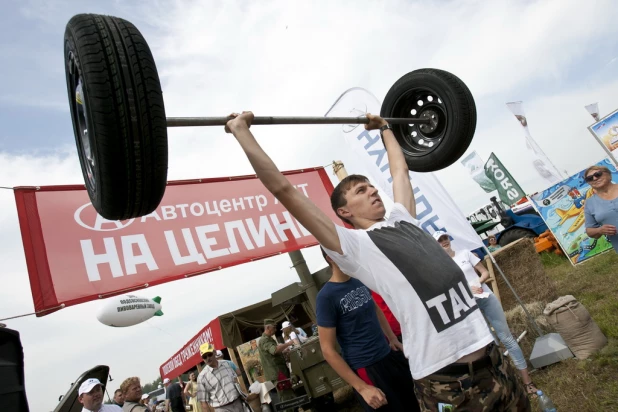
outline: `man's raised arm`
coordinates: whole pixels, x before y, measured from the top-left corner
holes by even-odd
[[[409,177],[409,170],[404,156],[401,147],[397,141],[391,129],[387,129],[382,132],[383,141],[387,154],[391,175],[393,179],[393,187],[394,201],[403,205],[412,216],[416,218],[416,210],[415,199]],[[366,114],[370,121],[370,123],[364,127],[369,130],[374,129],[378,129],[389,124],[385,120],[376,115]]]
[[[264,185],[295,218],[325,247],[339,253],[343,253],[335,225],[328,216],[313,203],[310,199],[294,188],[288,180],[278,169],[272,160],[264,151],[257,142],[249,129],[254,116],[252,112],[243,112],[242,114],[232,113],[233,119],[226,124],[225,131],[234,135],[242,147],[258,177]]]

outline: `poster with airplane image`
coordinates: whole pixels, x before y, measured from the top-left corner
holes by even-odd
[[[584,205],[587,199],[593,195],[593,190],[584,179],[584,169],[578,173],[530,197],[539,213],[550,229],[573,265],[578,264],[608,250],[612,249],[612,245],[605,236],[595,239],[586,236],[585,226]],[[604,159],[596,165],[608,167],[612,172],[612,180],[618,183],[618,173],[615,167],[609,159]]]
[[[615,164],[618,164],[618,109],[608,115],[600,119],[600,120],[588,127],[588,129],[608,154]]]

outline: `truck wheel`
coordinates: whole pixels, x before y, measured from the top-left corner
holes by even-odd
[[[533,238],[537,236],[534,232],[526,229],[520,228],[513,228],[500,235],[498,243],[503,247],[518,240],[522,238]]]
[[[93,206],[100,215],[109,220],[122,220],[142,216],[150,213],[158,207],[166,188],[168,155],[166,118],[160,82],[153,57],[146,41],[137,28],[128,21],[115,17],[92,14],[80,14],[71,18],[66,27],[64,38],[64,51],[66,78],[70,109],[78,153],[86,188]]]
[[[398,118],[417,117],[430,119],[430,124],[393,125],[393,131],[401,147],[410,170],[418,172],[429,172],[439,170],[447,167],[456,161],[465,153],[471,142],[475,131],[477,117],[474,99],[468,87],[456,76],[446,71],[435,69],[419,69],[405,75],[395,82],[385,96],[381,109],[381,116]]]

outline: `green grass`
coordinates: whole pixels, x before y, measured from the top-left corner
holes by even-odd
[[[548,394],[559,411],[591,412],[596,411],[618,411],[618,255],[612,250],[574,268],[565,257],[547,253],[540,255],[547,274],[554,281],[559,296],[572,295],[585,306],[608,339],[608,345],[596,354],[585,360],[569,359],[532,372],[532,377],[537,386]],[[343,398],[339,410],[349,412],[363,411],[354,400],[350,390]],[[536,400],[531,400],[533,411],[539,411]]]
[[[611,251],[573,267],[566,258],[549,254],[542,254],[541,258],[548,276],[554,280],[559,296],[572,295],[586,307],[609,341],[608,345],[598,353],[586,360],[570,359],[535,372],[531,375],[537,386],[547,392],[559,410],[581,412],[603,410],[618,410],[618,255]],[[536,402],[532,402],[534,410],[538,410]]]

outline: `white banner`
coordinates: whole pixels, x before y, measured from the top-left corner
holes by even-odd
[[[586,109],[589,113],[597,122],[600,120],[599,113],[598,103],[594,103],[585,106]]]
[[[462,165],[467,169],[470,175],[479,185],[486,193],[491,193],[497,189],[492,180],[486,175],[485,168],[485,163],[475,150],[468,155],[464,157],[461,161]]]
[[[452,236],[454,249],[460,250],[464,249],[473,250],[483,246],[482,241],[450,196],[433,173],[420,173],[410,172],[410,177],[414,190],[417,208],[417,217],[420,221],[422,229],[430,234],[438,230],[445,230]],[[343,131],[347,142],[363,160],[368,172],[370,180],[387,196],[393,201],[392,183],[386,152],[378,131],[366,131],[363,125],[345,125]],[[324,116],[360,116],[367,112],[374,114],[380,113],[381,104],[377,98],[367,90],[360,88],[352,88],[343,93]]]
[[[551,184],[559,183],[562,179],[562,175],[548,158],[543,151],[532,138],[529,131],[526,117],[523,108],[523,101],[507,103],[507,106],[521,124],[524,129],[526,142],[526,146],[533,156],[532,165],[541,177]]]
[[[588,129],[614,162],[614,164],[618,165],[618,110],[617,110],[600,119],[589,127]]]

